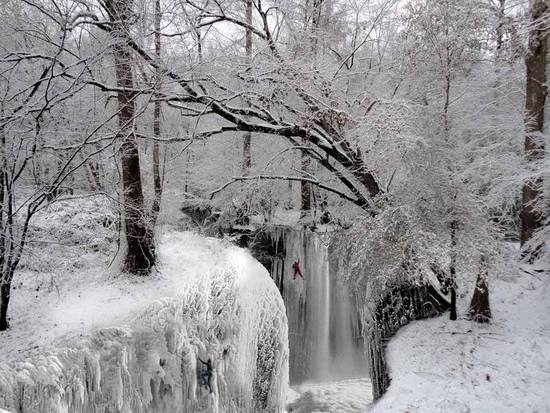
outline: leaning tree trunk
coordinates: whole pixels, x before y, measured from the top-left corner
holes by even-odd
[[[484,257],[481,258],[480,270],[477,277],[476,286],[472,298],[468,314],[469,318],[476,322],[483,323],[489,322],[491,318],[491,314],[489,298],[488,275],[488,270],[486,261]]]
[[[112,23],[112,34],[115,41],[113,48],[117,84],[120,89],[117,94],[119,109],[119,129],[117,138],[121,143],[121,153],[123,196],[123,202],[127,248],[124,270],[131,273],[148,273],[155,263],[155,255],[153,239],[153,232],[148,223],[148,219],[145,210],[140,168],[140,155],[134,129],[135,115],[135,97],[131,90],[134,84],[131,62],[131,53],[124,36],[125,24],[129,19],[131,14],[130,0],[107,0],[105,4]]]
[[[545,149],[542,135],[544,124],[544,111],[547,91],[546,78],[546,71],[548,47],[548,22],[544,21],[544,16],[548,14],[549,6],[547,0],[530,0],[531,28],[529,34],[528,50],[526,58],[526,89],[525,112],[525,136],[524,149],[527,162],[535,162],[543,159]],[[525,181],[522,193],[521,228],[520,238],[522,247],[532,238],[535,231],[544,224],[544,215],[536,204],[542,194],[542,178],[532,178]],[[537,246],[524,253],[533,259],[541,247]]]

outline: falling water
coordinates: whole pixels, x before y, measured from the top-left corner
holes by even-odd
[[[329,260],[328,246],[324,244],[319,234],[305,230],[278,229],[270,234],[275,243],[284,247],[284,252],[281,257],[272,261],[272,275],[282,294],[286,307],[289,329],[290,363],[290,381],[295,384],[307,381],[320,381],[365,376],[366,370],[358,324],[358,318],[350,295],[331,267]],[[292,263],[299,258],[304,278],[293,278]]]

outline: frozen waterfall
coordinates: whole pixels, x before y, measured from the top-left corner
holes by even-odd
[[[0,407],[12,412],[33,413],[259,413],[278,413],[283,411],[288,382],[288,355],[287,322],[283,302],[275,285],[262,265],[245,251],[218,240],[206,239],[190,233],[172,233],[164,236],[161,246],[161,271],[159,275],[137,280],[106,278],[96,285],[85,279],[80,280],[81,293],[70,286],[55,309],[32,307],[28,316],[43,320],[44,324],[35,328],[50,330],[60,323],[68,324],[77,307],[94,308],[83,312],[82,324],[86,326],[79,331],[67,331],[50,343],[41,343],[40,350],[32,353],[20,353],[14,345],[13,357],[7,357],[5,350],[0,356]],[[199,357],[213,361],[212,394],[199,381],[200,366]],[[86,324],[95,311],[95,322]],[[61,315],[63,319],[53,319],[54,315]],[[44,331],[34,331],[38,337]]]
[[[308,381],[322,381],[367,376],[367,366],[364,358],[360,324],[353,297],[349,293],[346,287],[336,276],[336,265],[329,260],[328,248],[322,235],[308,230],[285,228],[278,227],[266,232],[268,240],[275,249],[270,261],[272,275],[284,299],[289,327],[290,371],[290,380],[292,384]],[[293,278],[292,263],[299,258],[304,278]]]

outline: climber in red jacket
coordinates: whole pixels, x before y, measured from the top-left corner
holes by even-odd
[[[296,278],[298,274],[302,279],[304,279],[300,267],[299,259],[297,259],[292,265],[293,271],[294,269],[293,279],[297,279]]]

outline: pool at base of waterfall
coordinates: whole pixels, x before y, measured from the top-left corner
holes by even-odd
[[[305,383],[292,387],[287,402],[287,413],[308,413],[312,412],[341,413],[346,413],[365,412],[372,401],[372,387],[369,378],[358,378],[354,379],[316,383]]]

